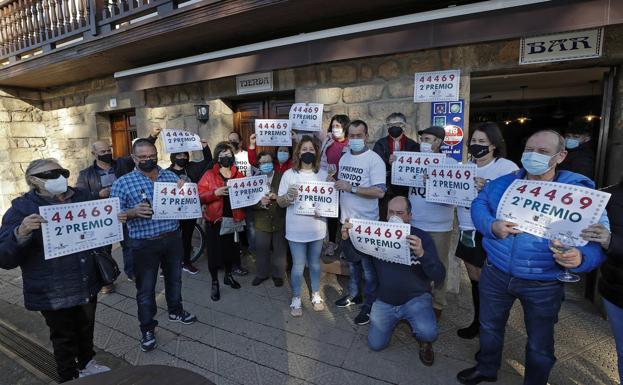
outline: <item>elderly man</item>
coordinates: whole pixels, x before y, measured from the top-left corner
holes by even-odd
[[[564,295],[564,285],[556,279],[562,268],[567,268],[575,272],[588,272],[599,266],[606,257],[598,243],[590,242],[586,246],[573,248],[563,254],[550,252],[547,240],[516,230],[516,224],[496,219],[496,212],[502,196],[508,187],[517,179],[551,181],[585,187],[594,188],[594,183],[585,176],[571,172],[557,170],[557,166],[564,160],[566,155],[564,138],[554,131],[544,130],[533,134],[527,141],[522,158],[523,169],[489,182],[472,203],[471,214],[476,229],[483,234],[483,245],[488,257],[481,274],[480,287],[480,350],[477,356],[477,366],[459,372],[457,378],[461,384],[477,384],[484,381],[496,381],[501,362],[505,327],[511,308],[516,299],[520,300],[524,313],[524,320],[528,337],[526,356],[524,385],[545,385],[556,359],[554,355],[554,328]]]
[[[438,335],[437,324],[432,304],[431,283],[443,280],[445,275],[445,268],[438,258],[434,243],[429,235],[424,231],[412,226],[410,233],[407,237],[411,253],[412,264],[410,266],[384,261],[376,258],[372,259],[378,279],[377,298],[373,304],[370,316],[370,326],[368,334],[368,346],[373,350],[378,351],[383,349],[389,345],[393,331],[400,320],[407,320],[411,326],[414,335],[420,346],[419,358],[424,365],[431,366],[434,362],[434,353],[432,345]],[[389,201],[387,216],[389,222],[410,223],[411,219],[411,204],[405,197],[399,196]],[[353,226],[347,221],[342,228],[342,238],[346,241],[349,237],[348,230]],[[346,250],[355,247],[348,241],[344,246]]]
[[[158,154],[155,145],[147,139],[138,139],[132,146],[132,156],[137,168],[114,182],[110,197],[119,197],[121,210],[127,214],[130,247],[133,258],[137,295],[138,317],[142,334],[140,346],[144,352],[152,350],[156,347],[155,327],[159,324],[154,318],[157,312],[155,289],[159,266],[163,267],[165,286],[165,294],[170,322],[180,322],[187,325],[195,322],[197,318],[183,309],[181,293],[181,280],[183,248],[178,220],[153,220],[151,201],[154,191],[154,182],[172,182],[180,185],[184,182],[173,172],[160,168],[157,164]]]

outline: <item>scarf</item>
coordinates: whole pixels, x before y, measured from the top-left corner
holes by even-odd
[[[406,146],[407,139],[405,135],[404,134],[400,137],[399,141],[399,145],[400,147],[398,149],[394,148],[396,140],[392,137],[388,135],[387,138],[389,146],[389,150],[390,156],[395,151],[404,151]]]

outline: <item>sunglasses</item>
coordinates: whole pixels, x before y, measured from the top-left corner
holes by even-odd
[[[70,174],[70,171],[66,169],[53,169],[55,170],[51,170],[45,171],[37,174],[31,175],[33,176],[42,179],[56,179],[61,176],[68,178]]]

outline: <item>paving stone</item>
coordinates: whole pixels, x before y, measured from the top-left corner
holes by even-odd
[[[260,383],[256,369],[256,364],[226,352],[220,351],[216,351],[216,371],[224,377],[244,384],[255,384]]]

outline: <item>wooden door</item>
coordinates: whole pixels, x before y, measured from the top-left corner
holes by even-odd
[[[113,157],[116,158],[130,155],[131,151],[131,141],[137,137],[134,111],[127,111],[129,112],[110,114],[111,130],[111,136],[113,151]]]

